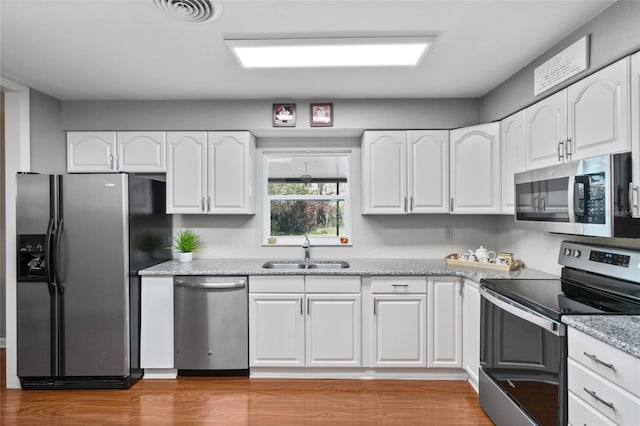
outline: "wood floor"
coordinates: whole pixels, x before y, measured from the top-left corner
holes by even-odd
[[[181,378],[177,380],[142,380],[129,390],[71,391],[26,391],[5,389],[4,376],[4,350],[0,350],[2,377],[0,396],[0,425],[129,425],[192,424],[215,425],[420,425],[493,425],[478,405],[477,395],[467,383],[462,381],[324,380],[283,380],[236,378]]]

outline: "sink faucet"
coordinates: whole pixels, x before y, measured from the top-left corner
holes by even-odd
[[[303,248],[305,253],[304,256],[304,261],[306,262],[310,261],[310,242],[308,237],[306,234],[304,235],[305,239],[303,242],[302,247]]]

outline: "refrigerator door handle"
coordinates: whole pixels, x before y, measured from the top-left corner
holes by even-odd
[[[53,238],[54,232],[53,226],[54,224],[54,219],[50,218],[47,229],[45,240],[44,257],[47,279],[47,284],[49,291],[49,293],[53,295],[55,292],[54,280],[53,267],[51,240]]]
[[[55,276],[55,280],[57,284],[58,290],[60,294],[63,294],[64,288],[63,281],[62,281],[60,260],[61,256],[61,241],[60,241],[63,228],[64,219],[60,219],[56,234],[55,235],[55,260],[54,258],[55,265],[54,272]]]

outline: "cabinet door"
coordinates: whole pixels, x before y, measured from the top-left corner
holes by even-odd
[[[351,294],[329,295],[306,295],[306,367],[328,367],[332,366],[341,367],[361,367],[361,316],[360,295]]]
[[[74,172],[111,172],[116,171],[116,132],[67,132],[67,171],[71,173]]]
[[[407,178],[406,151],[406,131],[389,131],[385,132],[373,131],[368,131],[363,134],[362,149],[362,214],[405,214],[407,210],[406,182]]]
[[[373,295],[373,329],[372,350],[374,367],[426,367],[426,295],[407,294],[405,295]]]
[[[304,367],[305,363],[304,320],[304,294],[249,294],[249,351],[250,367],[275,366]]]
[[[174,369],[174,324],[173,277],[143,277],[141,281],[140,355],[140,367],[146,369],[153,368]]]
[[[566,89],[548,97],[525,109],[525,143],[526,151],[525,155],[526,169],[529,170],[565,162],[565,143],[567,135],[567,127],[566,118],[567,114],[566,103]]]
[[[524,111],[521,111],[501,121],[501,169],[502,167],[501,213],[514,215],[514,198],[515,194],[514,181],[514,174],[524,169],[524,153],[525,149],[524,138]]]
[[[480,317],[481,297],[479,291],[479,284],[473,281],[465,279],[463,291],[463,305],[462,309],[463,315],[463,366],[469,375],[469,380],[476,390],[478,389],[478,374],[480,362]]]
[[[449,209],[449,131],[442,130],[438,131],[407,131],[407,156],[408,178],[407,182],[409,201],[408,213],[447,213]]]
[[[207,209],[209,213],[231,214],[236,213],[255,213],[254,200],[255,138],[248,132],[208,132],[208,164]]]
[[[640,217],[640,52],[632,56],[631,100],[632,132],[631,144],[633,176],[632,199],[632,213],[634,217]]]
[[[427,354],[427,367],[433,367],[453,368],[462,367],[462,286],[459,278],[453,277],[434,277],[428,279],[428,285]]]
[[[167,132],[167,139],[168,144],[167,155],[167,213],[205,213],[206,205],[206,162],[207,136],[205,132]]]
[[[499,129],[500,123],[495,122],[450,131],[451,141],[451,180],[452,214],[475,214],[498,213],[500,209],[500,134]]]
[[[134,172],[165,172],[166,137],[165,132],[117,132],[116,136],[118,152],[116,164],[117,171]]]
[[[569,159],[574,160],[610,153],[628,151],[630,147],[628,125],[629,127],[629,59],[625,58],[575,83],[568,88],[568,123],[569,121],[567,148]]]

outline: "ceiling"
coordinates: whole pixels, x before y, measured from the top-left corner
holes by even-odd
[[[500,1],[354,0],[222,0],[221,16],[207,23],[184,23],[159,11],[152,0],[0,0],[0,72],[3,77],[25,84],[62,100],[199,99],[284,99],[438,98],[481,97],[607,7],[613,1]],[[273,70],[269,69],[241,69],[224,42],[225,38],[280,38],[288,36],[320,37],[327,36],[383,36],[387,35],[433,35],[438,37],[419,67]]]

